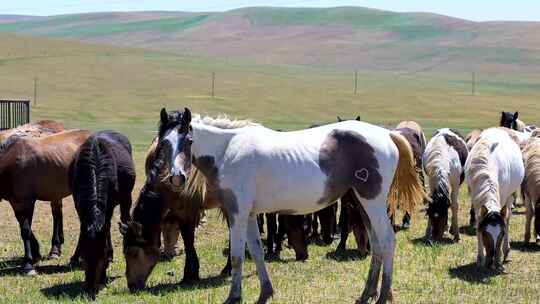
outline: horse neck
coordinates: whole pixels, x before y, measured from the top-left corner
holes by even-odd
[[[446,143],[443,137],[440,135],[438,140],[437,138],[431,147],[426,160],[425,165],[426,171],[428,175],[430,186],[434,190],[436,185],[441,183],[445,184],[449,189],[450,187],[448,177],[450,173],[450,169],[448,156],[446,152],[447,150]]]
[[[221,160],[225,152],[229,142],[235,135],[246,128],[232,129],[223,129],[202,124],[192,124],[194,141],[192,147],[192,152],[194,157],[197,158],[204,156],[212,156],[216,160]]]

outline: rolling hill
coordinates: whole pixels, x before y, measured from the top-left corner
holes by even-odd
[[[170,52],[186,55],[201,55],[214,57],[238,59],[257,63],[306,65],[368,70],[408,72],[428,71],[461,72],[475,70],[481,72],[507,72],[534,73],[540,70],[540,22],[475,22],[428,13],[399,13],[356,7],[318,8],[288,8],[257,7],[239,9],[225,12],[199,13],[150,11],[146,12],[96,13],[44,17],[12,16],[0,16],[0,31],[43,36],[112,45],[143,48]]]

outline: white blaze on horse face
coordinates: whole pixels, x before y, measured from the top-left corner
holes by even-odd
[[[181,186],[186,176],[183,169],[183,166],[179,160],[179,156],[181,152],[180,142],[183,135],[178,133],[179,126],[168,131],[164,136],[164,140],[169,142],[171,146],[170,165],[171,182],[176,186]]]

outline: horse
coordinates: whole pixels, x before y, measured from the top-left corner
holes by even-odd
[[[34,123],[30,123],[11,129],[0,131],[0,155],[4,149],[5,151],[8,146],[19,138],[35,137],[34,138],[46,136],[60,132],[65,131],[63,124],[52,120],[42,120]],[[53,220],[53,230],[51,242],[51,248],[48,255],[49,258],[54,259],[59,258],[61,254],[61,247],[64,242],[63,229],[62,200],[61,200],[51,202],[51,208]]]
[[[110,232],[112,215],[116,206],[120,203],[121,215],[121,221],[125,222],[129,221],[132,200],[131,195],[135,182],[136,174],[132,154],[132,148],[128,138],[121,134],[113,131],[103,131],[92,134],[81,146],[70,167],[69,174],[69,182],[75,204],[76,210],[80,220],[80,232],[78,245],[74,257],[82,256],[85,273],[85,287],[91,298],[95,299],[96,295],[107,283],[106,271],[112,258],[113,251]]]
[[[466,143],[468,151],[472,150],[472,148],[479,138],[481,133],[482,133],[483,129],[474,129],[470,131],[465,138]]]
[[[191,122],[191,112],[186,108],[173,125],[167,121],[166,111],[162,109],[163,125],[169,126],[163,140],[168,142],[170,160],[182,155],[180,163],[173,163],[170,180],[177,187],[183,186],[187,178],[186,173],[192,165],[200,170],[205,175],[209,186],[219,193],[219,197],[229,219],[232,268],[232,283],[229,295],[225,303],[237,303],[241,301],[242,267],[246,244],[255,263],[261,287],[258,303],[265,303],[273,294],[273,288],[265,266],[257,222],[257,214],[275,212],[282,214],[305,214],[317,211],[333,203],[351,188],[367,214],[366,223],[373,255],[367,282],[359,303],[365,303],[376,294],[381,266],[383,271],[379,303],[383,303],[392,298],[392,278],[395,235],[387,213],[393,214],[397,208],[412,213],[416,205],[426,197],[415,167],[414,156],[406,139],[399,133],[363,122],[349,121],[331,124],[315,128],[290,132],[278,132],[249,121],[236,121],[197,116]],[[128,276],[128,282],[139,282],[145,280],[144,276]],[[145,251],[131,241],[130,250]],[[133,223],[126,227],[134,232],[138,224]],[[145,238],[144,231],[136,237]]]
[[[432,240],[441,241],[448,224],[448,210],[450,206],[452,210],[451,230],[455,242],[459,241],[458,213],[459,209],[458,198],[460,187],[464,180],[464,172],[465,164],[468,154],[466,143],[458,131],[447,128],[437,130],[428,143],[426,150],[423,157],[424,170],[428,178],[430,191],[430,201],[427,210],[428,220],[428,224],[426,229],[425,238],[429,243]]]
[[[366,225],[363,220],[368,218],[360,203],[352,190],[348,190],[340,199],[341,203],[340,224],[341,234],[340,241],[336,249],[336,254],[343,254],[346,250],[346,243],[350,232],[352,230],[357,244],[357,249],[361,259],[368,257],[370,249]]]
[[[2,131],[0,131],[0,146],[2,142],[12,136],[23,137],[41,137],[60,132],[65,131],[65,128],[63,124],[55,121],[49,120],[41,120],[34,123],[30,123],[22,125],[18,127]]]
[[[536,242],[540,243],[540,138],[532,137],[527,143],[523,151],[523,158],[525,169],[525,176],[521,185],[521,191],[522,199],[526,207],[526,219],[524,241],[527,245],[530,241],[531,233],[531,222],[534,215],[534,233]]]
[[[39,245],[32,231],[32,222],[35,200],[58,202],[72,193],[69,188],[68,177],[69,167],[75,156],[78,149],[90,135],[90,131],[80,130],[70,130],[39,138],[15,138],[0,155],[0,199],[5,199],[9,201],[13,209],[21,230],[21,237],[23,241],[25,254],[22,264],[22,269],[25,275],[36,274],[33,264],[37,263],[40,259]],[[58,252],[60,252],[61,239],[59,243],[53,243]],[[55,225],[61,232],[61,227]]]
[[[515,113],[507,112],[502,111],[499,126],[504,127],[518,131],[522,132],[525,130],[526,126],[524,122],[518,119],[519,115],[520,114],[516,111]]]
[[[500,261],[501,243],[503,254],[503,261],[507,261],[510,253],[509,238],[509,226],[513,196],[520,186],[524,177],[524,166],[521,152],[518,144],[511,135],[511,130],[504,128],[491,128],[482,132],[479,140],[470,152],[465,166],[466,178],[473,207],[475,211],[478,246],[477,261],[478,267],[483,265],[494,270],[505,270]]]
[[[424,176],[422,171],[423,167],[422,162],[422,156],[425,150],[426,146],[426,140],[425,135],[422,128],[417,122],[413,121],[403,121],[398,124],[394,130],[398,132],[406,138],[412,149],[414,155],[416,168],[423,185],[425,186]],[[405,212],[402,222],[402,227],[407,230],[410,226],[410,221],[411,219],[409,214]],[[393,221],[393,217],[391,220]]]
[[[308,243],[307,240],[308,232],[306,228],[309,224],[305,215],[288,215],[272,213],[266,213],[267,225],[267,236],[266,240],[267,250],[265,257],[268,260],[279,259],[282,248],[282,245],[285,235],[287,235],[288,241],[295,252],[295,259],[298,261],[303,261],[307,260],[309,256],[307,247]]]

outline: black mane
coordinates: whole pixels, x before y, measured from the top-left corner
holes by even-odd
[[[145,241],[151,241],[155,235],[155,231],[159,231],[161,223],[161,219],[163,208],[163,202],[159,194],[151,190],[145,185],[141,190],[140,194],[133,212],[133,221],[142,225],[142,236]]]
[[[504,229],[505,225],[505,221],[503,217],[500,212],[492,211],[488,213],[487,213],[482,219],[479,224],[479,228],[480,230],[484,230],[489,225],[495,226],[496,225],[501,225]]]
[[[448,209],[450,205],[449,190],[447,186],[443,182],[439,182],[436,187],[431,196],[431,201],[426,211],[429,216],[435,216],[436,213],[440,216],[448,216]]]

